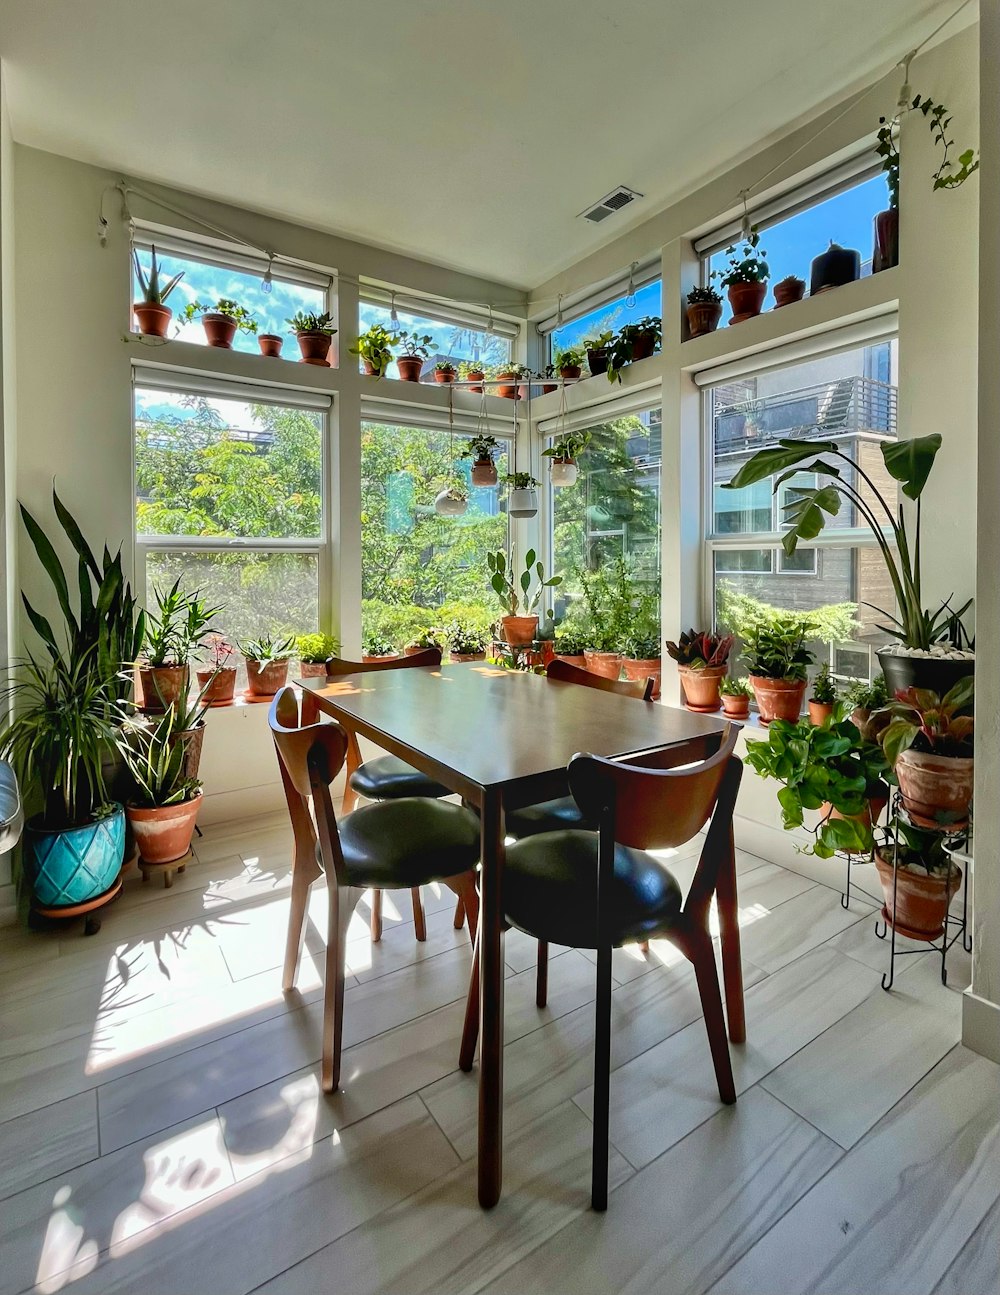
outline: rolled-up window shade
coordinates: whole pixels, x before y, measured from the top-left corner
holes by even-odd
[[[544,335],[626,295],[628,291],[629,277],[628,272],[600,285],[596,285],[581,295],[566,294],[562,303],[562,325],[557,313],[551,314],[536,323],[538,334]],[[635,270],[632,280],[634,289],[638,290],[659,279],[661,275],[661,261],[658,257]]]
[[[144,365],[133,365],[133,383],[137,386],[176,393],[237,400],[253,403],[275,404],[282,407],[326,411],[332,407],[334,397],[326,394],[268,385],[229,381],[208,375],[181,372],[172,366],[161,368]]]
[[[483,424],[478,414],[467,410],[454,410],[453,423],[449,424],[448,410],[444,408],[415,405],[408,401],[394,401],[390,398],[379,398],[363,397],[361,403],[361,421],[404,427],[448,431],[451,425],[456,433],[464,436],[471,436]],[[505,418],[488,415],[486,421],[489,433],[498,436],[513,437],[512,418]]]
[[[361,303],[388,308],[394,303],[397,310],[455,326],[489,332],[490,315],[456,305],[440,303],[398,293],[392,294],[389,290],[363,285],[360,295]],[[520,329],[517,323],[493,315],[492,332],[499,336],[512,339],[519,335]]]
[[[268,258],[249,250],[200,241],[147,228],[138,224],[133,245],[147,249],[154,244],[159,253],[195,260],[221,268],[230,268],[264,276],[268,268]],[[271,264],[272,277],[306,286],[328,289],[334,281],[334,276],[299,264],[276,255]]]

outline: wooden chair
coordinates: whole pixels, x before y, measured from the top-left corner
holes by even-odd
[[[717,894],[730,1039],[741,1043],[745,1037],[732,821],[743,765],[734,754],[738,726],[728,725],[721,736],[703,741],[701,761],[691,766],[691,749],[668,748],[625,763],[585,754],[575,756],[567,769],[571,791],[581,808],[598,819],[598,834],[572,829],[529,837],[507,848],[504,878],[505,922],[542,941],[597,950],[597,981],[592,1205],[597,1210],[606,1209],[611,1045],[611,949],[629,941],[664,936],[677,946],[694,965],[721,1101],[732,1104],[736,1097],[709,921],[712,896]],[[709,826],[695,875],[685,899],[669,869],[647,851],[679,847],[694,838],[708,821]],[[476,948],[460,1062],[463,1069],[471,1069],[478,1034],[479,952]]]
[[[367,888],[409,888],[441,880],[464,901],[471,935],[479,918],[474,868],[479,856],[480,830],[477,818],[464,807],[426,797],[401,798],[356,809],[338,825],[330,794],[330,784],[346,762],[349,734],[336,722],[302,724],[296,690],[287,686],[276,695],[268,714],[295,839],[295,862],[282,989],[294,989],[301,953],[311,884],[323,871],[327,877],[328,929],[325,965],[324,1023],[321,1071],[323,1089],[334,1092],[339,1084],[345,977],[346,932],[356,904]]]
[[[356,734],[349,732],[346,765],[346,784],[342,807],[345,814],[354,808],[359,795],[369,800],[380,801],[416,796],[439,798],[449,795],[449,790],[398,757],[388,754],[363,762]],[[372,662],[357,662],[335,657],[326,660],[327,678],[337,678],[350,674],[421,667],[440,667],[441,651],[437,648],[430,648],[407,656]],[[416,940],[426,941],[426,923],[419,887],[410,890]],[[379,942],[382,932],[382,891],[372,893],[370,926],[372,942]],[[456,930],[463,925],[464,909],[459,900],[454,923]]]

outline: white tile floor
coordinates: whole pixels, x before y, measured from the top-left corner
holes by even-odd
[[[279,975],[287,910],[289,834],[279,818],[233,830],[213,829],[198,843],[198,859],[168,892],[130,877],[97,936],[0,930],[0,1291],[190,1293],[465,1291],[794,1293],[993,1295],[1000,1279],[1000,1068],[959,1047],[960,1001],[969,959],[956,947],[947,989],[932,955],[908,957],[892,994],[879,987],[886,949],[874,938],[872,911],[775,864],[743,854],[738,859],[749,1041],[732,1052],[740,1099],[734,1108],[719,1107],[692,974],[668,943],[616,952],[611,1208],[600,1218],[588,1211],[593,964],[585,953],[553,950],[548,1008],[534,1007],[533,943],[511,932],[506,950],[505,1196],[490,1214],[478,1210],[475,1193],[476,1077],[456,1070],[470,952],[466,934],[453,930],[451,893],[427,888],[428,941],[415,942],[407,896],[386,896],[384,941],[372,948],[362,912],[351,929],[342,1092],[324,1097],[318,1085],[324,897],[317,893],[298,993],[282,996]],[[686,883],[695,863],[689,855],[672,864]]]

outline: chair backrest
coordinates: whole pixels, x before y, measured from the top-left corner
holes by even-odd
[[[384,660],[365,662],[356,662],[337,657],[331,657],[325,662],[327,677],[339,677],[351,674],[420,667],[439,667],[441,663],[441,650],[435,646],[412,654]]]
[[[649,701],[655,688],[655,678],[649,677],[643,681],[618,681],[603,677],[559,659],[553,659],[546,668],[546,676],[551,679],[579,684],[588,687]]]

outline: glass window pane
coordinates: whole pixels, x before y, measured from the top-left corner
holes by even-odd
[[[481,362],[485,364],[498,364],[511,359],[511,339],[482,329],[445,322],[431,317],[397,310],[398,323],[392,322],[389,308],[378,304],[361,302],[359,308],[359,331],[364,332],[375,323],[380,324],[391,331],[396,329],[430,335],[429,356],[422,369],[422,376],[429,376],[437,363],[447,359],[456,365],[463,360]],[[385,372],[387,377],[398,378],[398,371],[394,361]]]
[[[139,387],[135,393],[136,526],[138,535],[179,535],[281,539],[319,538],[322,533],[322,415],[314,411],[221,398],[178,394]]]
[[[662,313],[662,283],[660,279],[656,279],[635,292],[635,305],[627,306],[623,296],[572,321],[553,331],[550,337],[551,354],[562,349],[582,347],[585,340],[606,331],[618,332],[625,324],[636,322],[647,316],[661,317]]]
[[[289,333],[287,320],[299,311],[322,314],[328,310],[327,293],[323,288],[297,284],[281,279],[278,265],[272,269],[272,291],[266,294],[262,286],[262,276],[255,272],[212,265],[191,256],[174,256],[156,250],[161,282],[182,270],[184,275],[166,303],[175,312],[168,335],[184,341],[203,345],[207,344],[203,327],[198,319],[180,325],[177,331],[179,317],[188,303],[197,301],[211,309],[221,297],[234,300],[252,313],[258,326],[258,333],[281,334],[285,338],[284,355],[295,360],[299,358],[294,336]],[[260,352],[255,335],[238,331],[233,342],[233,349],[255,353]],[[140,247],[137,252],[144,271],[148,271],[150,260],[149,251]],[[133,301],[141,299],[133,263]]]

